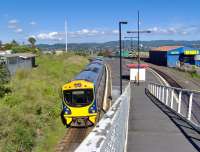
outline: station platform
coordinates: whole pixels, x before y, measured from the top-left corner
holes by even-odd
[[[131,83],[131,99],[130,104],[129,123],[129,127],[127,147],[127,152],[193,152],[198,151],[194,147],[183,134],[180,130],[170,118],[171,117],[167,116],[159,106],[149,98],[145,92],[145,87],[146,89],[149,82],[161,83],[156,77],[153,73],[147,70],[146,78],[146,82],[140,83],[140,87]],[[176,116],[168,111],[172,117],[172,114],[176,119]],[[165,108],[165,113],[167,110]]]

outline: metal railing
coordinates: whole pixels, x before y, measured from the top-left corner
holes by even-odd
[[[90,152],[96,151],[94,152],[121,152],[126,151],[127,138],[128,130],[129,109],[130,105],[130,83],[126,88],[124,92],[116,101],[113,105],[103,117],[100,121],[92,131],[81,144],[76,150],[76,152],[81,152],[85,151]]]
[[[153,95],[159,100],[167,106],[169,107],[185,118],[189,121],[196,125],[196,126],[200,126],[200,92],[198,91],[191,90],[179,88],[172,87],[160,85],[160,84],[153,83],[149,83],[148,88],[149,92]]]

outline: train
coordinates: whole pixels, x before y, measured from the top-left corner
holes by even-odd
[[[106,69],[105,64],[103,58],[96,58],[92,60],[91,60],[84,70],[83,70],[72,80],[63,85],[61,91],[62,100],[62,104],[61,119],[63,123],[67,128],[72,127],[80,127],[78,126],[85,127],[89,127],[95,125],[98,120],[100,116],[100,111],[102,110],[103,102],[104,91],[106,78]]]

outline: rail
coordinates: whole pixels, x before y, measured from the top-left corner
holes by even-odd
[[[149,83],[148,85],[148,89],[151,94],[153,95],[164,104],[172,109],[196,126],[200,127],[200,92],[198,91],[185,89],[166,86],[154,83]]]
[[[124,92],[116,101],[92,131],[76,150],[75,152],[81,152],[85,151],[90,152],[94,151],[97,152],[113,152],[113,151],[117,152],[121,152],[126,151],[127,138],[128,130],[129,109],[130,105],[130,83],[126,88]]]

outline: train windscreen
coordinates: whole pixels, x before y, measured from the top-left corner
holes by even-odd
[[[93,90],[91,89],[86,89],[82,90],[70,90],[64,91],[64,101],[65,101],[67,105],[74,107],[80,107],[90,105],[93,100]]]

